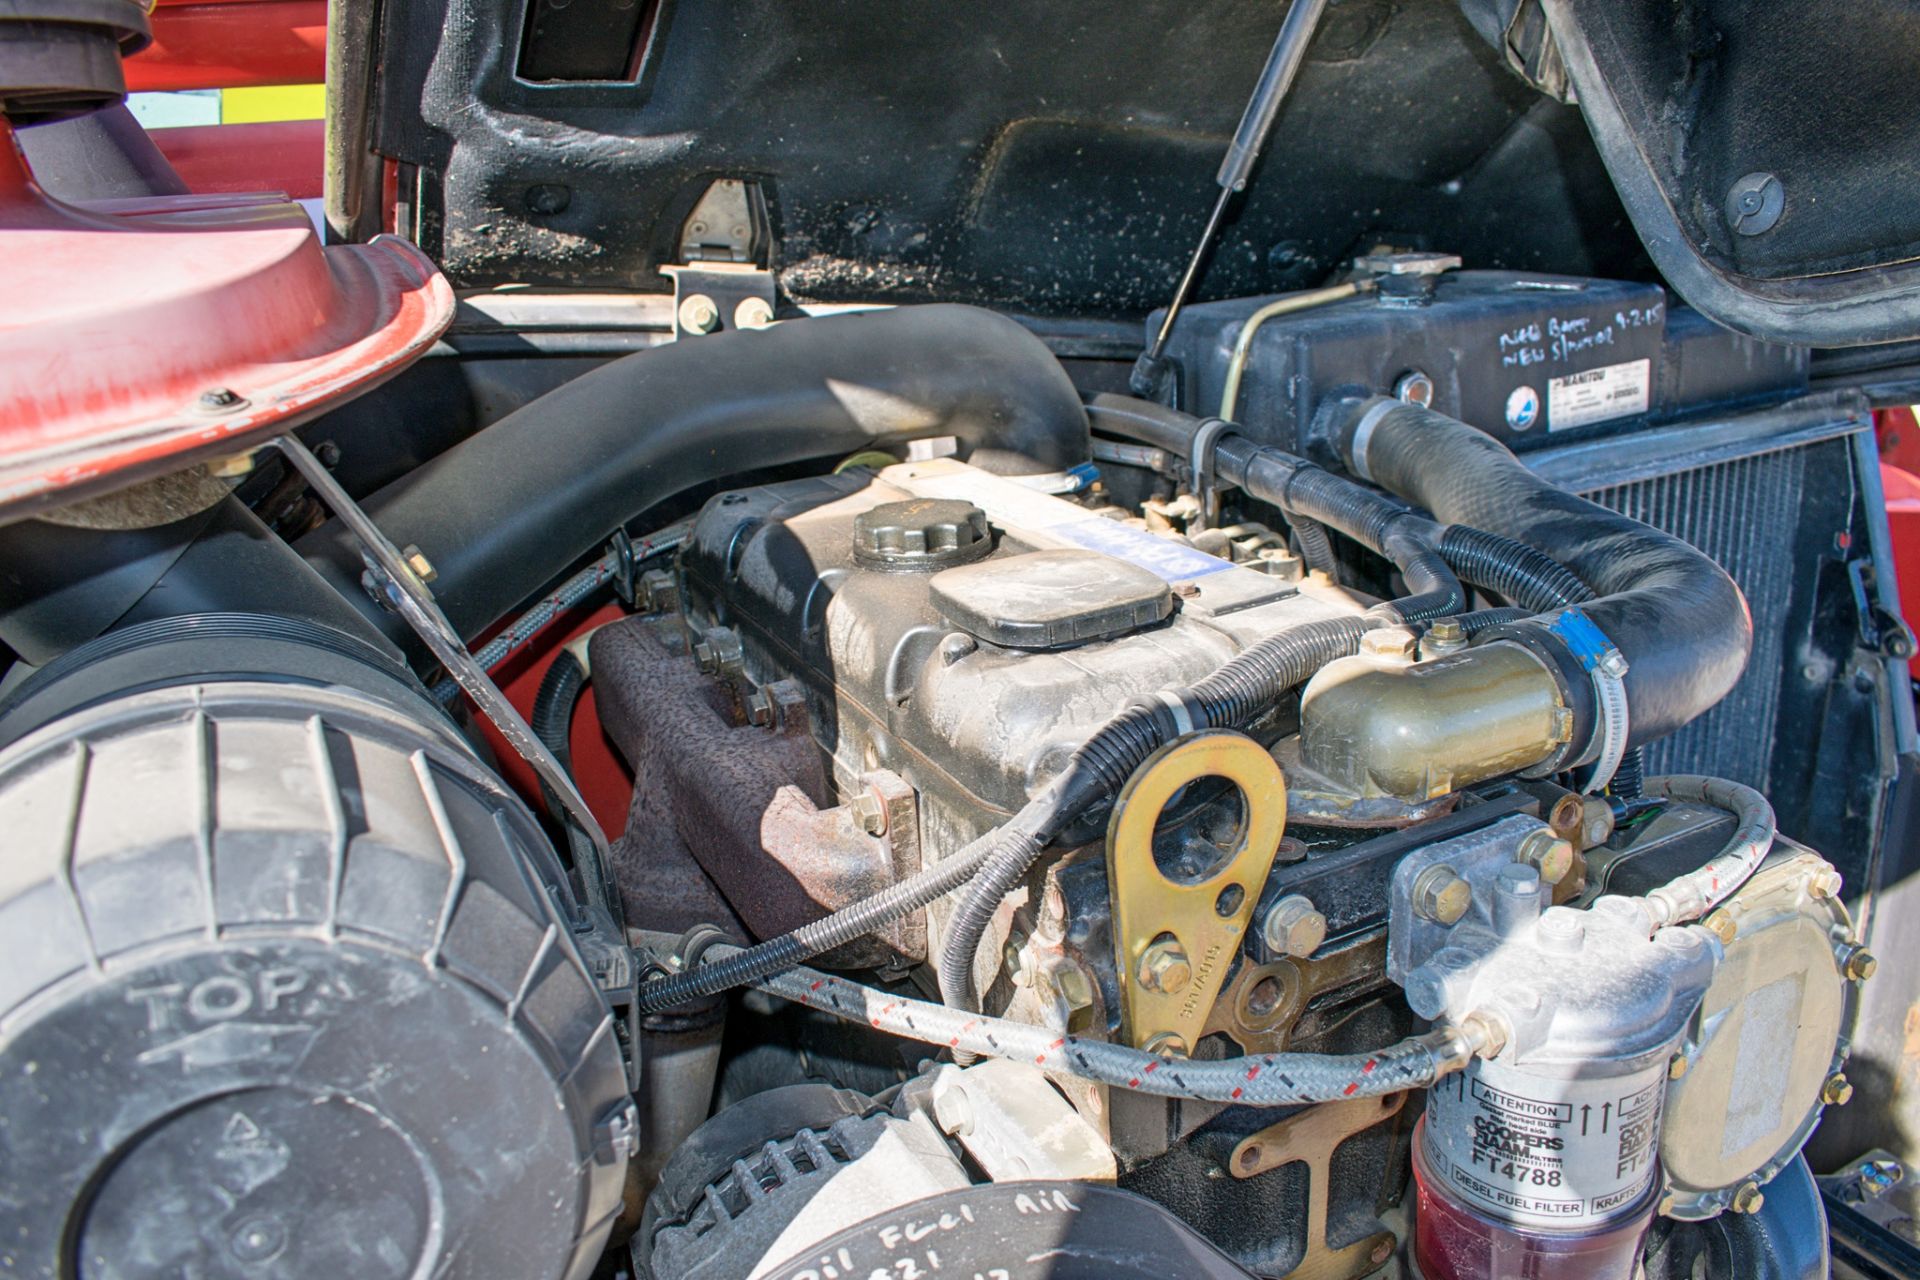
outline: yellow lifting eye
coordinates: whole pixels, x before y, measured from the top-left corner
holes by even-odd
[[[1107,835],[1107,862],[1116,964],[1120,978],[1124,1038],[1136,1046],[1180,1057],[1190,1053],[1225,982],[1278,849],[1286,818],[1286,783],[1270,754],[1245,734],[1224,730],[1208,730],[1178,739],[1154,752],[1130,777],[1116,802]],[[1184,787],[1209,776],[1234,782],[1245,799],[1246,817],[1226,859],[1193,883],[1171,880],[1154,860],[1153,836],[1165,807]]]

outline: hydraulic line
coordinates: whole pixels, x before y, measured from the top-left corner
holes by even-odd
[[[1772,850],[1777,830],[1774,813],[1768,800],[1756,790],[1728,780],[1696,775],[1672,775],[1646,779],[1644,786],[1646,797],[1701,804],[1722,809],[1736,818],[1736,829],[1721,851],[1700,868],[1677,877],[1645,895],[1656,928],[1700,919],[1738,889]]]
[[[1325,288],[1287,295],[1265,305],[1251,314],[1241,326],[1229,361],[1217,417],[1234,422],[1240,390],[1254,337],[1268,320],[1336,302],[1377,288],[1377,281],[1370,277]]]
[[[1279,1106],[1377,1096],[1425,1086],[1463,1065],[1487,1043],[1477,1027],[1441,1028],[1372,1053],[1341,1055],[1281,1053],[1205,1061],[1173,1059],[1109,1042],[1059,1034],[1052,1029],[978,1014],[888,993],[816,971],[798,969],[758,984],[771,994],[885,1032],[966,1054],[1027,1062],[1051,1073],[1064,1074],[1137,1093],[1252,1106]]]

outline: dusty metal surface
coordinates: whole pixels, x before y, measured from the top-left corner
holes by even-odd
[[[631,917],[663,930],[651,918],[704,906],[705,893],[675,888],[657,869],[665,863],[695,864],[749,933],[758,939],[781,934],[884,888],[919,868],[918,828],[909,788],[881,770],[865,777],[871,799],[835,808],[821,756],[810,735],[803,701],[793,687],[778,681],[742,698],[735,686],[705,675],[665,623],[637,617],[602,628],[590,643],[596,698],[603,723],[638,779],[627,828],[613,850],[613,873]],[[926,952],[924,917],[917,913],[874,938],[829,953],[828,961],[849,966],[878,965],[897,958],[922,959]]]
[[[1328,1240],[1328,1212],[1332,1162],[1337,1149],[1350,1138],[1396,1116],[1405,1105],[1406,1093],[1325,1104],[1297,1113],[1244,1139],[1235,1149],[1230,1166],[1235,1178],[1249,1178],[1294,1162],[1306,1164],[1309,1176],[1306,1248],[1302,1260],[1287,1274],[1288,1280],[1348,1280],[1377,1270],[1391,1258],[1398,1241],[1391,1231],[1378,1231],[1336,1248]]]

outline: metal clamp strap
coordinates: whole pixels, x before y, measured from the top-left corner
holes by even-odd
[[[1572,655],[1587,672],[1592,683],[1600,726],[1600,749],[1592,771],[1582,790],[1587,793],[1598,793],[1610,783],[1626,752],[1630,726],[1629,707],[1623,681],[1629,667],[1623,654],[1584,612],[1575,607],[1563,610],[1548,628],[1564,642]]]
[[[1233,427],[1232,423],[1218,416],[1203,421],[1195,432],[1191,443],[1189,460],[1197,496],[1200,500],[1210,526],[1217,520],[1219,499],[1214,454],[1219,438]]]

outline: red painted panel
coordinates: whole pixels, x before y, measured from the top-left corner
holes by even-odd
[[[151,15],[153,43],[124,63],[127,88],[136,92],[323,83],[325,76],[326,1],[320,0],[201,0],[195,3],[161,4]]]
[[[1920,477],[1898,467],[1882,462],[1881,473],[1902,615],[1912,625],[1920,625]],[[1920,655],[1909,661],[1911,675],[1920,679]]]
[[[617,839],[625,827],[634,787],[632,775],[600,727],[591,682],[577,705],[571,736],[573,774],[579,790],[610,839]],[[553,658],[570,641],[600,626],[628,615],[619,603],[610,602],[596,609],[583,607],[558,616],[547,628],[492,673],[496,681],[522,715],[530,719],[536,692]],[[512,750],[490,722],[481,719],[481,728],[503,776],[537,810],[541,803],[536,779],[530,766]]]
[[[324,122],[316,120],[154,129],[150,136],[191,190],[197,193],[225,193],[279,191],[294,199],[313,199],[322,196],[324,157]]]
[[[400,370],[428,348],[453,317],[452,288],[420,250],[394,237],[324,249],[303,208],[275,195],[195,195],[72,205],[47,198],[35,185],[7,125],[0,120],[0,261],[5,263],[6,306],[0,309],[0,513],[21,516],[136,477],[241,450],[289,428]]]

